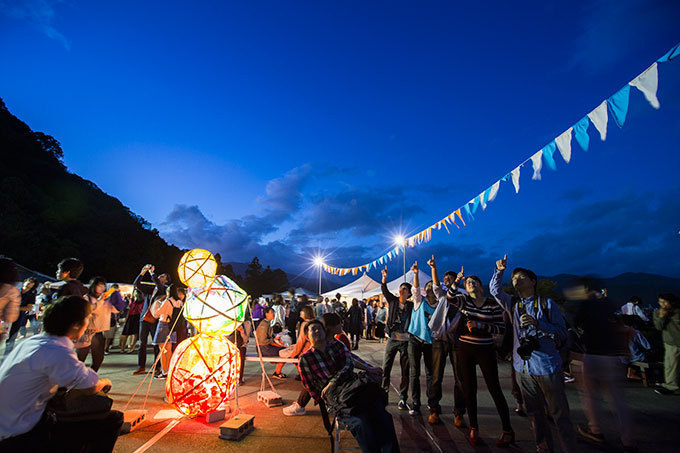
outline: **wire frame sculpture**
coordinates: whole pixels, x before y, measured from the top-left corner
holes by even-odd
[[[184,308],[184,317],[195,326],[197,330],[203,334],[219,336],[225,336],[230,334],[245,320],[247,293],[226,276],[220,275],[211,280],[208,285],[198,288],[189,288]]]
[[[183,341],[178,345],[172,357],[166,382],[166,393],[168,401],[181,413],[190,416],[200,415],[216,410],[228,399],[232,396],[236,388],[239,377],[241,359],[237,347],[225,338],[221,338],[200,334]]]
[[[217,262],[209,251],[202,249],[192,249],[184,254],[180,260],[178,267],[179,278],[183,283],[189,287],[196,288],[208,285],[212,279],[217,275]]]

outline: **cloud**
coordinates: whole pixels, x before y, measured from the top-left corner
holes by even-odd
[[[303,198],[302,191],[306,183],[310,180],[312,167],[308,163],[289,171],[282,177],[273,179],[268,182],[265,189],[266,196],[258,198],[258,203],[264,208],[268,220],[274,223],[279,223],[289,219],[299,208]]]
[[[56,13],[55,6],[65,2],[57,0],[0,0],[0,11],[11,18],[29,22],[46,36],[59,42],[68,51],[71,47],[69,40],[59,31],[52,25]]]
[[[311,196],[308,207],[302,214],[297,228],[292,231],[290,235],[294,238],[314,236],[344,231],[360,237],[369,236],[375,234],[377,228],[381,227],[387,223],[394,224],[401,223],[401,219],[423,212],[422,208],[408,199],[406,194],[402,188],[350,188],[344,191],[336,193],[327,193]]]
[[[305,164],[267,182],[264,195],[256,199],[255,213],[219,225],[208,219],[199,206],[176,205],[157,229],[168,242],[183,248],[200,247],[221,253],[226,261],[249,261],[257,255],[262,262],[276,266],[282,266],[291,271],[299,271],[307,268],[309,258],[319,251],[310,244],[323,244],[323,252],[333,251],[333,259],[340,263],[364,262],[380,251],[374,246],[361,245],[372,235],[384,230],[386,222],[392,227],[422,211],[417,202],[410,201],[423,193],[434,194],[436,189],[425,185],[414,187],[355,187],[341,180],[346,178],[356,181],[359,173],[348,168],[315,166]],[[337,236],[341,231],[346,235],[348,243],[345,247]],[[441,193],[444,188],[435,188]]]
[[[581,204],[570,211],[565,218],[556,220],[551,227],[527,240],[516,249],[516,260],[538,269],[538,273],[545,275],[549,273],[568,273],[581,274],[594,272],[604,276],[611,276],[630,271],[654,273],[671,276],[680,274],[680,264],[676,258],[680,248],[680,239],[677,232],[680,221],[680,212],[674,189],[665,194],[624,194],[617,198]]]

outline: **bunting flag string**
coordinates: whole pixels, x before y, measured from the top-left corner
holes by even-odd
[[[354,275],[363,270],[367,271],[382,265],[398,256],[402,248],[408,247],[412,248],[432,239],[432,229],[441,230],[442,225],[448,234],[452,234],[446,223],[460,227],[456,222],[456,215],[463,226],[467,225],[461,213],[463,210],[467,217],[468,223],[474,220],[474,216],[480,205],[483,211],[487,209],[488,204],[496,199],[502,182],[511,181],[516,193],[519,193],[521,168],[531,161],[533,171],[532,180],[540,180],[543,163],[552,170],[557,170],[554,152],[558,151],[565,163],[569,164],[572,156],[572,139],[576,142],[585,153],[589,150],[590,137],[587,131],[591,123],[599,134],[602,141],[606,140],[610,113],[614,123],[621,129],[624,125],[628,111],[630,95],[630,87],[634,87],[643,94],[648,103],[655,109],[660,109],[660,104],[657,96],[658,86],[658,63],[667,63],[680,56],[680,42],[640,74],[610,97],[604,100],[593,110],[561,134],[465,204],[457,208],[445,217],[419,232],[405,239],[403,245],[398,246],[371,262],[353,268],[340,268],[323,264],[322,269],[328,273],[342,276],[350,273]]]

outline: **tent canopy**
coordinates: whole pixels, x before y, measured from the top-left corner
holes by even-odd
[[[398,291],[399,287],[404,281],[404,277],[402,275],[387,284],[388,289],[392,294],[398,295]],[[419,269],[419,284],[422,292],[427,282],[431,281],[431,276]],[[381,290],[379,286],[377,289],[367,292],[363,297],[372,297],[381,294]],[[406,274],[406,282],[413,284],[414,275],[413,271],[409,270]]]
[[[322,296],[332,298],[338,293],[340,293],[344,299],[350,299],[355,298],[360,299],[365,298],[367,293],[374,290],[380,290],[380,284],[364,273],[363,275],[356,280],[346,285],[331,291],[322,294]]]

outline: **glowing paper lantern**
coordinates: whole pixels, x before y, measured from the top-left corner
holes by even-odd
[[[208,285],[198,288],[189,288],[184,306],[184,317],[195,326],[198,331],[204,334],[223,336],[231,334],[245,319],[247,293],[227,277],[220,275],[211,280]]]
[[[209,251],[201,249],[192,249],[183,255],[179,262],[178,269],[179,277],[182,282],[189,287],[195,288],[205,286],[214,278],[217,272],[217,263],[213,256]]]
[[[205,414],[215,410],[225,401],[231,397],[236,387],[239,376],[241,362],[238,350],[235,345],[223,338],[212,337],[200,334],[183,341],[178,345],[172,357],[166,382],[166,394],[168,402],[174,406],[180,413],[191,416]]]

